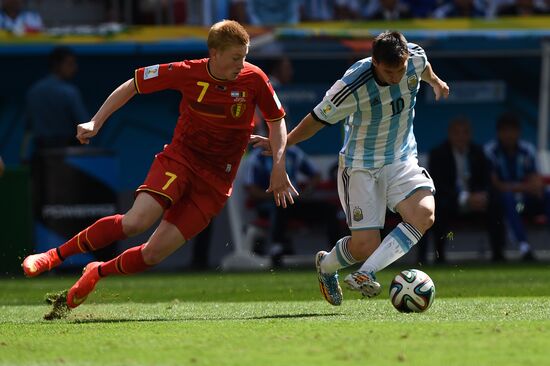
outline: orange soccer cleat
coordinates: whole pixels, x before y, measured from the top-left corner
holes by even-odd
[[[52,248],[46,252],[27,256],[21,265],[26,276],[29,277],[34,277],[46,271],[48,271],[56,267],[62,263],[62,261],[59,257],[57,253],[56,248]]]
[[[91,262],[84,268],[83,273],[79,280],[72,286],[68,293],[67,298],[67,304],[69,308],[75,308],[85,301],[87,297],[94,289],[97,282],[102,278],[99,274],[98,267],[104,262]]]

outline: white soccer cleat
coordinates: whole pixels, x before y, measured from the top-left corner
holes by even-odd
[[[362,293],[363,296],[371,298],[380,294],[381,290],[381,286],[376,280],[374,275],[367,272],[361,271],[357,271],[359,272],[354,272],[346,276],[344,280],[350,290],[358,291]]]

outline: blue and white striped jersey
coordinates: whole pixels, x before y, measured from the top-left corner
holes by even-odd
[[[422,74],[427,64],[427,59],[424,49],[413,43],[408,43],[409,57],[406,73],[397,85],[381,86],[375,81],[371,57],[360,60],[348,69],[342,78],[334,83],[321,102],[313,110],[314,117],[329,124],[336,124],[344,119],[345,125],[345,135],[344,144],[340,152],[340,165],[345,167],[364,168],[378,168],[399,160],[404,160],[417,154],[417,146],[413,131],[414,108]]]
[[[536,149],[534,145],[526,141],[522,140],[518,140],[517,150],[515,154],[511,156],[508,155],[498,141],[494,140],[484,145],[485,153],[491,164],[492,171],[497,174],[498,178],[504,182],[522,182],[530,175],[538,172]]]

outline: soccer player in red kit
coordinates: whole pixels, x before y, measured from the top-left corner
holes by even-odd
[[[138,188],[133,206],[126,214],[102,218],[62,245],[43,253],[28,256],[21,265],[27,276],[32,277],[55,267],[69,256],[102,248],[116,241],[144,232],[163,215],[162,221],[146,243],[129,249],[110,261],[89,263],[85,268],[82,276],[68,292],[67,305],[72,308],[81,304],[102,277],[141,272],[159,263],[206,227],[212,218],[219,213],[231,193],[233,181],[253,128],[253,118],[256,106],[261,110],[269,124],[269,137],[274,154],[269,191],[273,192],[275,203],[284,207],[293,202],[292,194],[297,194],[286,173],[284,151],[286,144],[285,112],[266,76],[261,69],[245,61],[249,45],[249,35],[238,22],[225,20],[211,26],[208,37],[209,58],[176,62],[137,69],[133,78],[120,85],[106,100],[91,121],[77,126],[77,139],[85,145],[96,135],[109,116],[125,104],[137,93],[144,94],[172,88],[181,92],[180,114],[171,143],[156,155],[143,185]]]

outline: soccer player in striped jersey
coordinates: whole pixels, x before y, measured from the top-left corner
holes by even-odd
[[[380,294],[380,285],[376,280],[375,274],[408,252],[434,223],[434,184],[426,170],[418,165],[416,142],[413,131],[414,107],[421,79],[431,85],[438,100],[449,95],[449,87],[434,72],[423,49],[416,44],[408,43],[400,32],[388,31],[377,36],[373,42],[372,56],[359,61],[348,69],[340,80],[336,81],[319,104],[288,135],[288,146],[310,138],[326,125],[332,125],[344,120],[345,126],[344,144],[339,154],[338,189],[341,203],[352,235],[339,239],[331,252],[319,251],[316,256],[316,264],[321,292],[327,301],[333,305],[341,305],[342,293],[338,280],[337,270],[364,261],[359,270],[347,276],[344,280],[350,288],[361,292],[364,296],[371,297]],[[384,225],[386,207],[400,214],[403,221],[381,241],[380,230]],[[266,138],[253,136],[254,145],[269,150]]]
[[[261,69],[245,61],[249,46],[249,37],[245,29],[235,21],[222,21],[211,26],[208,37],[209,58],[181,61],[135,69],[134,77],[121,84],[107,99],[90,122],[78,125],[77,138],[85,145],[96,135],[109,116],[128,102],[133,96],[168,89],[178,90],[182,95],[179,117],[172,141],[155,158],[143,185],[138,188],[133,206],[125,215],[116,215],[103,218],[79,233],[62,245],[47,252],[28,256],[21,265],[27,276],[32,277],[57,266],[68,256],[102,248],[118,240],[144,232],[162,216],[159,226],[146,243],[129,249],[109,262],[93,262],[87,265],[82,276],[68,292],[67,305],[71,308],[80,305],[93,290],[97,282],[105,276],[138,273],[158,264],[206,227],[212,218],[220,212],[231,192],[234,179],[254,126],[254,113],[257,105],[268,123],[271,147],[275,151],[268,192],[272,192],[277,206],[287,207],[287,203],[293,203],[292,194],[297,194],[286,173],[284,152],[286,141],[285,112],[265,74]]]

